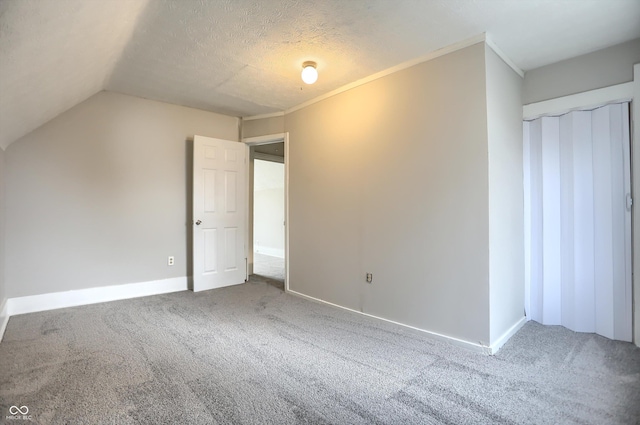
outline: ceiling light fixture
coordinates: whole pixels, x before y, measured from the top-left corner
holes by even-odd
[[[303,68],[301,76],[302,80],[307,84],[312,84],[316,82],[318,78],[318,73],[316,68],[317,64],[312,61],[308,61],[303,63]]]

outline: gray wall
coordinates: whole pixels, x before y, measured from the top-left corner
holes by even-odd
[[[501,60],[488,46],[486,52],[486,85],[489,168],[489,214],[490,268],[490,324],[492,344],[515,324],[524,317],[524,218],[522,116],[522,78]]]
[[[242,120],[242,137],[245,138],[266,135],[284,133],[284,116],[277,116],[275,117],[256,120]]]
[[[238,141],[239,119],[227,116],[108,92],[100,92],[9,146],[5,152],[6,182],[6,281],[8,297],[14,297],[94,287],[147,281],[186,276],[190,223],[188,210],[191,198],[188,188],[190,178],[187,158],[190,154],[190,139],[196,134]],[[170,268],[166,262],[169,255],[175,256],[176,265]]]
[[[525,72],[523,91],[523,104],[527,104],[618,84],[633,81],[633,65],[640,62],[640,38],[625,43]]]
[[[0,147],[0,314],[1,314],[7,295],[5,284],[5,209],[5,189],[4,191],[5,183],[5,152]],[[3,317],[0,317],[0,325],[2,322]]]
[[[640,347],[640,274],[637,270],[640,264],[640,208],[638,207],[640,198],[640,62],[634,66],[634,100],[632,104],[633,123],[632,128],[633,133],[632,156],[632,191],[635,201],[635,205],[632,210],[633,248],[632,246],[634,270],[633,276],[634,316],[634,341],[636,345]]]
[[[485,47],[481,43],[393,74],[319,102],[285,116],[285,129],[290,133],[290,288],[304,294],[381,317],[469,341],[489,343],[489,210],[487,146],[487,104],[485,94]],[[365,272],[373,272],[373,284],[365,283]]]

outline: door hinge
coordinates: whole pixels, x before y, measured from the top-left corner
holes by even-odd
[[[633,198],[632,200],[631,194],[627,194],[626,197],[626,207],[628,211],[631,211],[633,203]]]

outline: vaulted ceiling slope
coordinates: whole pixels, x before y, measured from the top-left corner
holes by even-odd
[[[282,111],[383,70],[487,31],[493,40],[519,68],[526,70],[640,37],[640,0],[209,0],[1,0],[0,5],[0,144],[2,148],[97,92],[107,90],[238,116],[246,116]],[[316,60],[321,77],[313,87],[302,84],[298,75],[304,60]]]

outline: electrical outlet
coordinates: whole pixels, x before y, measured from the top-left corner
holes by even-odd
[[[173,266],[174,264],[174,256],[169,256],[168,259],[168,264],[169,266]]]
[[[366,273],[366,281],[369,283],[373,282],[372,281],[372,273]]]

